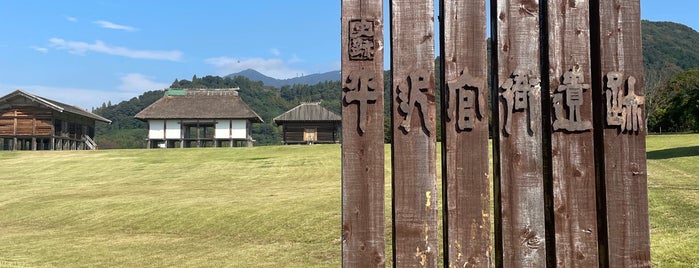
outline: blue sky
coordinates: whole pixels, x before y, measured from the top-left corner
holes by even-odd
[[[135,97],[149,90],[164,89],[176,79],[189,79],[193,76],[224,75],[252,68],[272,77],[285,78],[340,69],[340,0],[303,0],[299,1],[277,0],[252,1],[247,0],[171,1],[156,0],[146,1],[124,0],[58,1],[48,0],[0,0],[0,95],[19,89],[88,109],[109,101],[115,103]],[[642,18],[655,21],[675,21],[699,30],[699,20],[694,11],[699,9],[699,0],[642,0]],[[389,2],[384,0],[386,11]]]

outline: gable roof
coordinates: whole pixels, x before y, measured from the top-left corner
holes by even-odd
[[[220,89],[218,90],[170,90],[161,98],[135,115],[135,118],[142,120],[155,119],[248,119],[254,122],[264,122],[261,117],[257,114],[240,98],[235,90],[231,89]]]
[[[338,115],[328,110],[320,105],[320,102],[315,102],[313,103],[302,103],[294,108],[273,119],[274,122],[279,125],[288,122],[311,121],[322,121],[341,122],[342,118]]]
[[[111,123],[111,120],[107,119],[103,117],[87,111],[75,106],[70,105],[60,102],[34,95],[21,90],[15,90],[15,91],[4,96],[0,98],[0,104],[4,103],[8,103],[13,98],[18,97],[22,97],[27,99],[40,105],[61,113],[65,112],[93,119],[99,121],[107,123]]]

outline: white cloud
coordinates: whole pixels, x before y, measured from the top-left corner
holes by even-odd
[[[65,19],[70,22],[74,22],[72,23],[78,22],[78,19],[74,17],[70,16],[65,16]]]
[[[48,48],[42,47],[32,46],[29,48],[31,48],[36,51],[42,53],[48,53]]]
[[[139,59],[165,60],[170,61],[182,61],[183,52],[176,50],[165,51],[159,50],[135,50],[124,47],[111,46],[99,40],[92,44],[84,42],[74,41],[69,41],[58,38],[49,38],[50,47],[61,50],[66,50],[71,53],[76,54],[83,55],[89,52],[94,52]]]
[[[304,61],[296,55],[293,55],[291,59],[289,59],[289,63],[298,63]]]
[[[279,59],[267,59],[259,58],[241,59],[229,57],[218,57],[206,59],[206,63],[214,66],[218,71],[218,75],[226,75],[238,72],[247,69],[253,69],[268,76],[280,79],[292,78],[302,74],[303,70],[294,69],[289,66],[289,62]]]
[[[133,27],[129,26],[121,25],[111,22],[102,20],[97,20],[99,21],[93,21],[93,23],[98,25],[103,28],[119,30],[130,31],[128,32],[138,31],[138,28]]]
[[[275,56],[280,56],[281,54],[280,50],[275,48],[271,48],[273,49],[270,49],[270,52]]]
[[[152,81],[153,77],[147,76],[142,74],[134,73],[130,73],[125,75],[120,78],[121,84],[117,88],[122,91],[135,93],[134,96],[146,91],[157,90],[168,88],[171,84]]]

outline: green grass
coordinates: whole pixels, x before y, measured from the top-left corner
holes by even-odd
[[[651,241],[653,264],[658,267],[696,267],[699,263],[699,208],[699,134],[691,135],[671,135],[649,136],[647,140],[649,207],[651,231]]]
[[[339,267],[341,262],[340,221],[340,145],[318,145],[314,146],[277,146],[246,148],[142,150],[112,150],[69,152],[0,152],[0,267]],[[699,263],[699,180],[699,135],[648,136],[648,168],[653,264],[657,267],[692,267]],[[390,193],[390,168],[386,167],[386,192]],[[390,235],[390,220],[386,220],[387,235]],[[387,199],[386,211],[390,218],[390,207]]]
[[[339,265],[340,233],[340,164],[339,145],[307,147],[296,146],[223,149],[147,150],[109,150],[86,152],[21,152],[0,154],[0,264],[34,267],[219,267],[225,266],[292,267],[323,267]]]

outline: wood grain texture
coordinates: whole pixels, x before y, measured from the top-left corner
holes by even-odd
[[[609,267],[651,267],[646,160],[645,145],[646,130],[642,123],[643,128],[637,131],[622,131],[616,126],[603,125],[602,137],[604,150],[601,154],[602,176],[603,187],[606,191],[605,197],[607,250],[606,254]],[[598,39],[600,62],[600,69],[595,82],[598,88],[605,88],[609,81],[605,78],[609,72],[618,72],[623,74],[624,82],[633,76],[636,81],[634,94],[643,96],[643,69],[641,35],[640,0],[599,0],[595,16],[599,21]],[[600,109],[597,114],[604,115],[606,108],[602,105],[594,109]],[[623,89],[628,89],[629,83],[624,83]],[[643,107],[643,118],[645,118],[645,107]],[[600,96],[600,101],[604,101],[604,96]]]
[[[445,267],[492,267],[490,215],[490,184],[488,160],[488,135],[487,100],[486,23],[485,0],[476,1],[441,0],[441,56],[443,69],[442,90],[442,167],[443,191]],[[467,119],[469,128],[459,124]],[[468,97],[463,95],[469,90]]]
[[[541,92],[535,80],[541,79],[540,60],[539,0],[492,0],[491,5],[494,9],[493,20],[495,45],[493,49],[498,71],[493,83],[501,87],[496,91],[501,94],[493,96],[493,123],[497,130],[494,134],[494,172],[495,214],[495,223],[496,267],[546,267],[545,217],[541,109]],[[511,88],[512,78],[531,86],[526,109],[515,111],[506,101],[512,102],[514,96],[508,95],[503,87]],[[506,127],[508,123],[511,131],[507,134]]]
[[[434,2],[430,0],[391,0],[391,7],[391,58],[393,86],[392,115],[393,143],[392,147],[393,177],[393,247],[395,267],[437,267],[439,255],[437,215],[436,162],[436,120],[434,66]]]
[[[381,0],[342,0],[342,72],[343,82],[342,141],[342,256],[343,267],[385,267],[385,262],[384,165],[383,124],[384,120],[383,105],[383,8]],[[373,44],[365,39],[365,48],[373,47],[373,59],[350,60],[350,34],[357,35],[357,29],[350,29],[351,22],[371,21],[373,25]],[[368,91],[370,87],[376,87],[373,101],[347,103],[344,98],[351,92]],[[360,122],[364,122],[363,129],[358,128]]]
[[[588,0],[574,0],[572,1],[548,1],[548,56],[550,94],[555,97],[549,107],[552,117],[553,132],[551,134],[554,220],[555,224],[555,241],[556,263],[558,267],[597,267],[599,262],[598,255],[598,234],[597,227],[594,140],[592,128],[593,112],[592,92],[589,86],[591,79],[589,4]],[[571,116],[577,110],[577,116]]]

